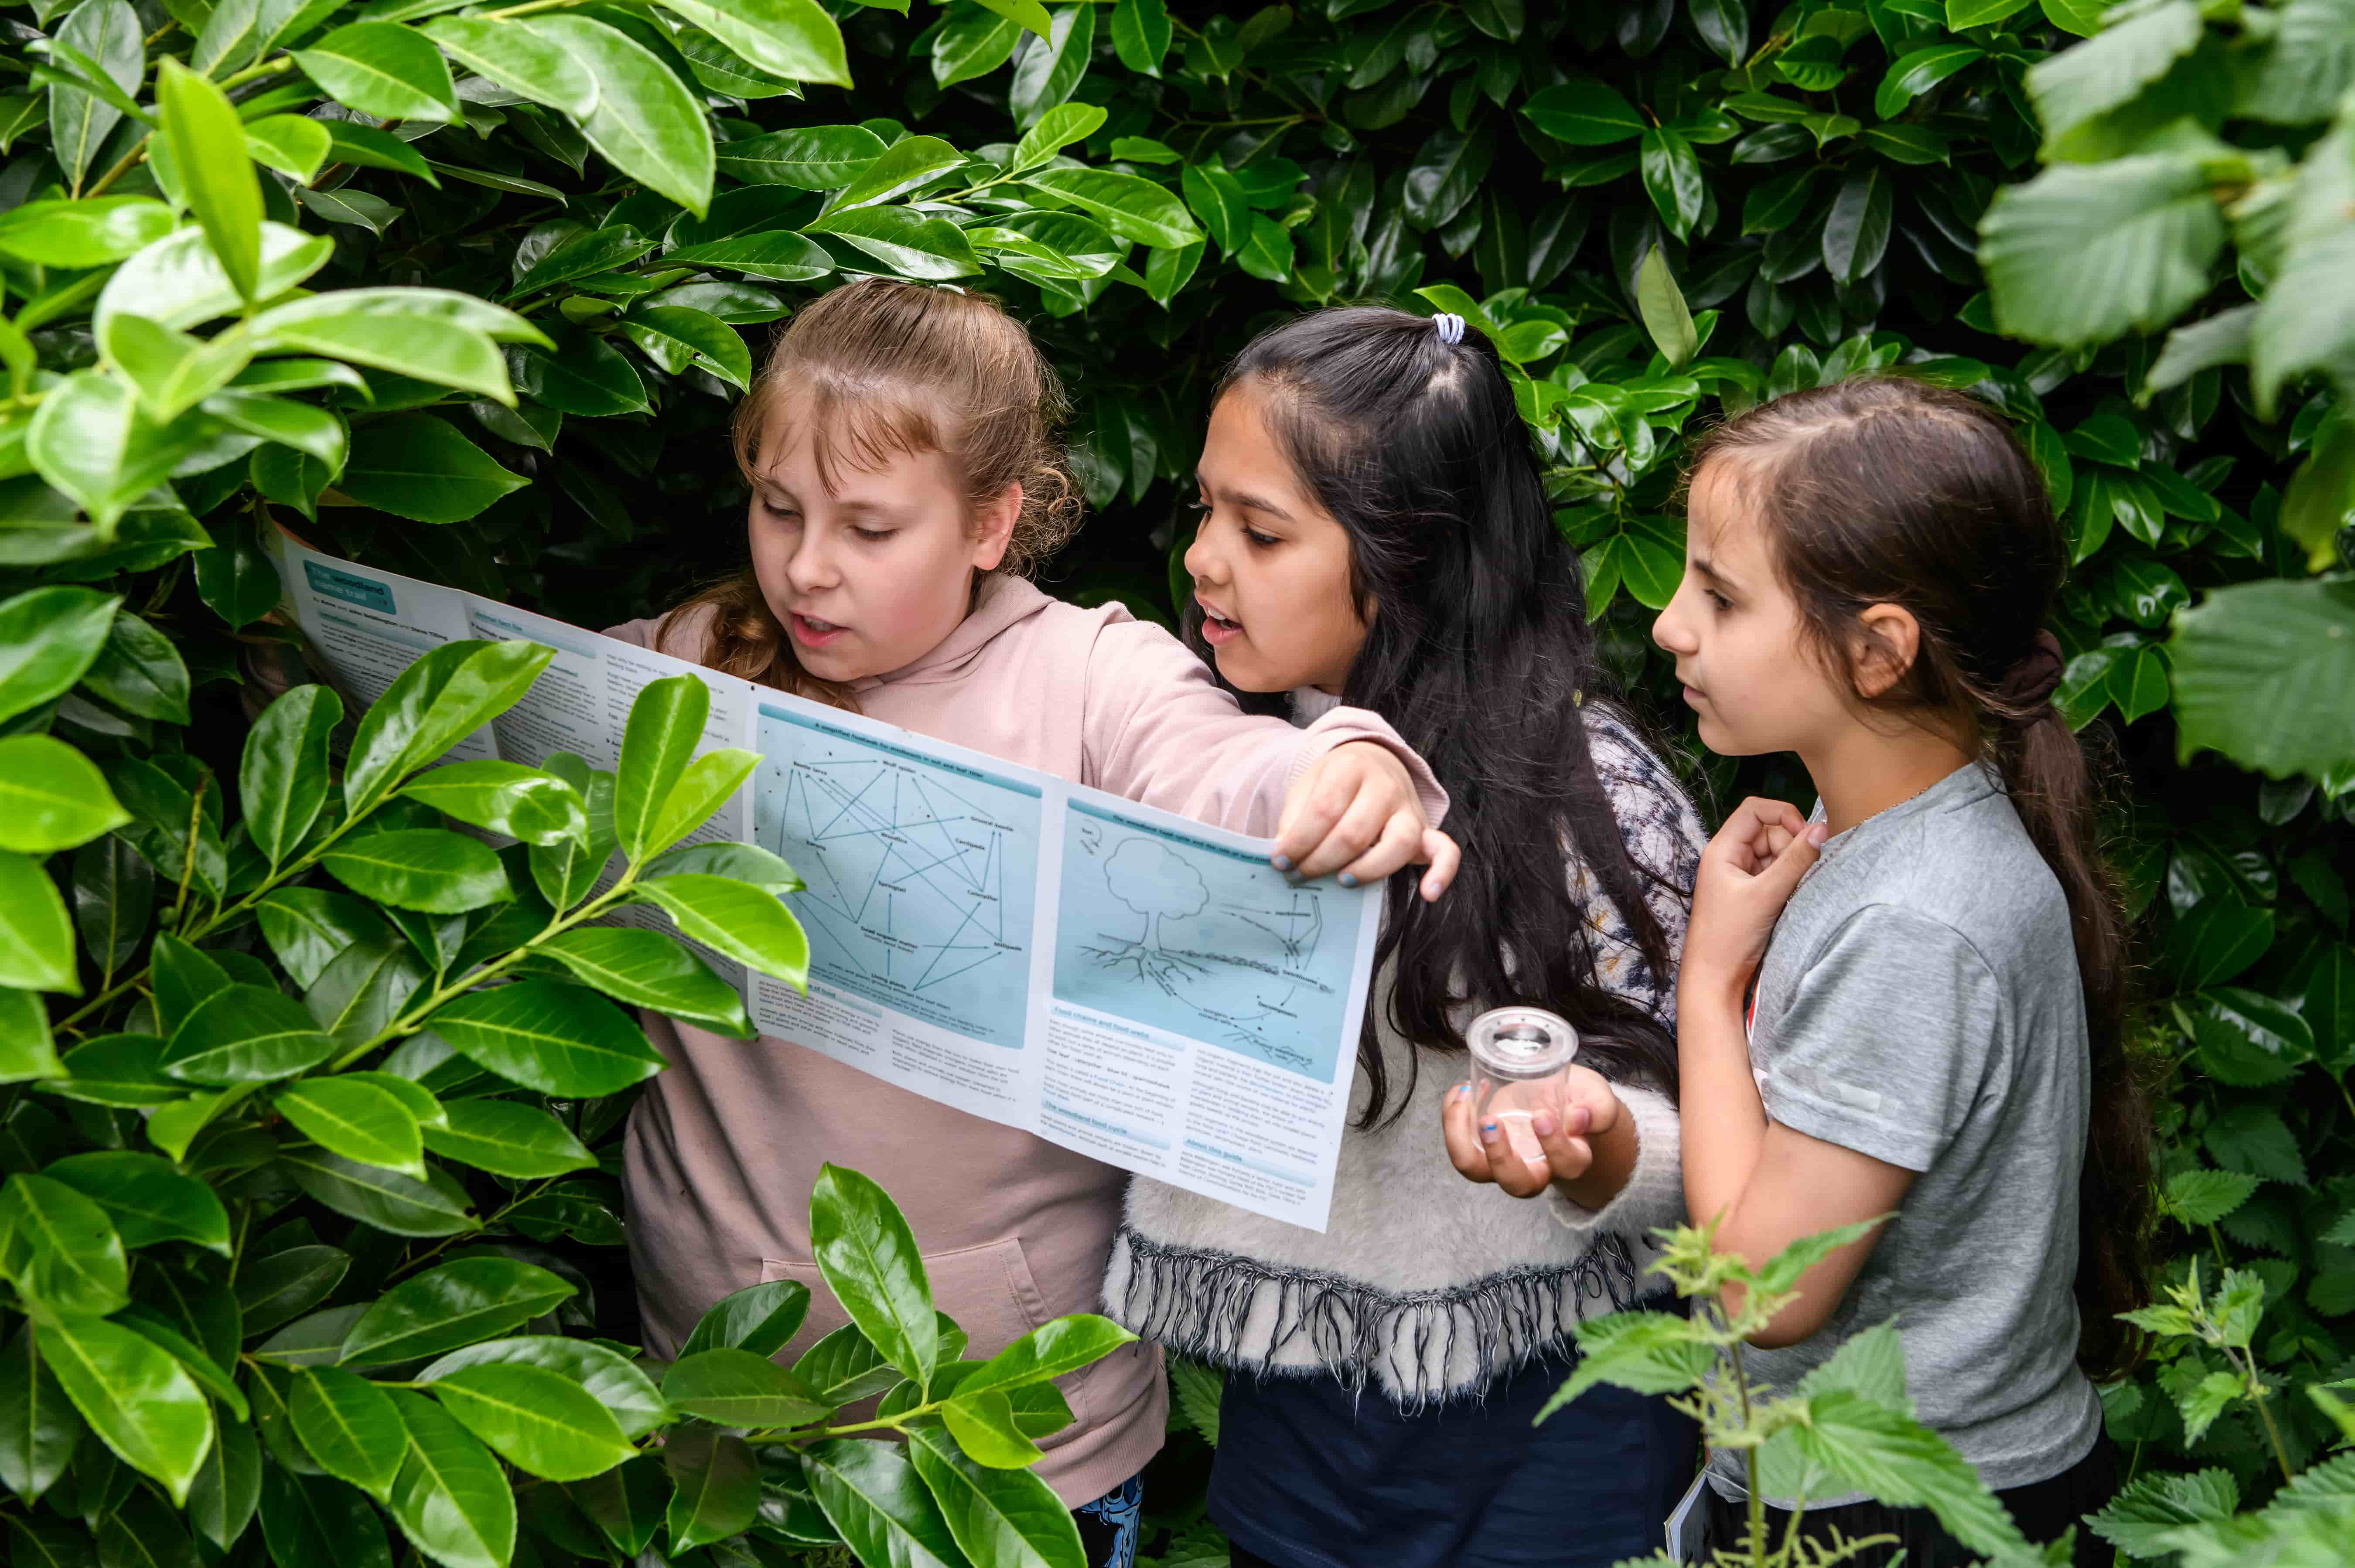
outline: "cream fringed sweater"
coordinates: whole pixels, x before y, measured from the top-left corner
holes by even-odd
[[[1140,1178],[1133,1182],[1104,1285],[1106,1313],[1173,1351],[1231,1370],[1290,1375],[1330,1374],[1355,1387],[1372,1383],[1405,1409],[1481,1391],[1523,1361],[1562,1344],[1580,1317],[1629,1307],[1654,1287],[1640,1274],[1653,1255],[1648,1232],[1684,1218],[1677,1108],[1655,1088],[1616,1084],[1638,1136],[1639,1156],[1627,1185],[1604,1210],[1586,1211],[1552,1193],[1527,1202],[1458,1177],[1444,1152],[1440,1104],[1467,1071],[1462,1057],[1419,1051],[1387,1027],[1387,1008],[1376,1008],[1393,1097],[1412,1079],[1403,1111],[1369,1130],[1349,1125],[1340,1154],[1327,1229],[1321,1234]],[[1588,744],[1632,855],[1647,876],[1650,907],[1676,950],[1683,940],[1690,889],[1706,833],[1671,773],[1614,715],[1588,709]],[[1622,916],[1576,863],[1566,870],[1592,910],[1603,983],[1674,1026],[1674,975],[1652,972]]]

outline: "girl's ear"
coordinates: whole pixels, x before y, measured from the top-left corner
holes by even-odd
[[[1853,678],[1858,695],[1867,699],[1877,699],[1896,686],[1913,667],[1921,649],[1920,625],[1911,612],[1899,605],[1885,603],[1868,605],[1859,614],[1859,635],[1855,653]]]
[[[1023,485],[1018,481],[983,507],[976,516],[972,562],[977,571],[993,571],[1005,558],[1015,524],[1019,517],[1024,497]]]

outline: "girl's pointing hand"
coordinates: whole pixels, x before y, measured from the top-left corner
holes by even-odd
[[[1428,824],[1409,771],[1387,746],[1362,740],[1336,746],[1309,769],[1290,792],[1277,835],[1273,865],[1306,879],[1338,873],[1345,885],[1373,884],[1410,863],[1429,865],[1418,890],[1426,901],[1435,901],[1454,879],[1461,855],[1454,839]]]
[[[1764,955],[1779,915],[1827,837],[1825,824],[1811,824],[1789,803],[1750,796],[1727,819],[1702,854],[1697,873],[1691,917],[1680,966],[1680,989],[1696,987],[1738,998]]]

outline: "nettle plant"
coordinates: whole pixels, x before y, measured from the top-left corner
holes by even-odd
[[[2069,1541],[2033,1549],[1966,1459],[1913,1417],[1898,1328],[1882,1323],[1855,1335],[1793,1389],[1778,1390],[1754,1381],[1744,1366],[1742,1348],[1798,1296],[1801,1275],[1837,1249],[1870,1233],[1885,1217],[1803,1238],[1755,1268],[1713,1248],[1714,1224],[1657,1230],[1663,1253],[1650,1267],[1694,1304],[1689,1313],[1638,1310],[1592,1317],[1577,1327],[1580,1363],[1539,1414],[1541,1422],[1598,1383],[1662,1396],[1698,1422],[1708,1447],[1742,1456],[1749,1495],[1744,1521],[1734,1541],[1717,1542],[1710,1568],[1827,1568],[1870,1554],[1882,1556],[1897,1538],[1884,1533],[1821,1544],[1799,1537],[1806,1499],[1861,1492],[1895,1507],[1926,1507],[1955,1539],[2001,1566],[2068,1562]],[[1796,1501],[1789,1526],[1776,1531],[1764,1514],[1767,1497]],[[1676,1559],[1658,1553],[1638,1561],[1646,1568],[1671,1568]]]
[[[739,749],[696,754],[709,697],[693,676],[654,682],[635,699],[614,771],[559,752],[541,766],[436,760],[520,699],[552,655],[530,643],[453,642],[417,659],[357,721],[334,776],[343,703],[326,685],[298,686],[267,707],[244,744],[232,816],[222,781],[185,751],[93,761],[24,719],[102,699],[182,713],[188,680],[159,637],[94,590],[62,585],[0,602],[0,710],[18,730],[0,741],[0,1480],[9,1560],[18,1564],[390,1563],[393,1552],[456,1568],[576,1559],[748,1562],[844,1548],[858,1562],[1082,1565],[1071,1519],[1027,1467],[1071,1413],[1051,1382],[1132,1338],[1101,1317],[1059,1318],[982,1361],[932,1302],[912,1235],[879,1186],[830,1167],[809,1200],[818,1267],[851,1319],[788,1367],[772,1359],[803,1322],[809,1291],[796,1281],[753,1285],[716,1304],[667,1367],[600,1338],[578,1249],[622,1242],[613,1170],[633,1093],[664,1065],[625,1006],[651,1008],[751,1041],[739,992],[670,933],[610,919],[635,909],[740,964],[800,985],[807,944],[781,894],[801,885],[776,857],[738,843],[682,844],[747,780],[757,757]]]

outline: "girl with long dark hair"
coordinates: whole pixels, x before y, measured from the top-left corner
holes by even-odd
[[[1997,413],[1962,395],[1896,379],[1861,380],[1781,398],[1727,423],[1700,443],[1690,475],[1687,572],[1654,637],[1673,656],[1704,743],[1722,754],[1797,753],[1821,797],[1812,820],[1785,803],[1751,799],[1735,811],[1703,855],[1678,985],[1685,1189],[1720,1249],[1758,1264],[1802,1236],[1894,1211],[1894,1219],[1817,1264],[1744,1361],[1751,1376],[1790,1389],[1862,1328],[1895,1321],[1919,1417],[1961,1451],[2032,1541],[2048,1541],[2105,1500],[2115,1482],[2093,1377],[2118,1375],[2138,1348],[2115,1314],[2142,1304],[2149,1201],[2148,1116],[2125,1053],[2123,919],[2096,842],[2092,777],[2078,739],[2050,699],[2062,670],[2058,644],[2041,628],[2066,569],[2066,543],[2035,466]],[[1811,1499],[1801,1527],[1820,1540],[1890,1535],[1908,1563],[1940,1568],[1975,1559],[1924,1511],[1840,1497]],[[1710,1470],[1727,1527],[1784,1539],[1789,1484],[1721,1453]],[[2108,1562],[2109,1548],[2080,1533],[2077,1562]]]
[[[1228,1373],[1209,1509],[1242,1568],[1497,1568],[1611,1563],[1657,1546],[1662,1520],[1693,1474],[1693,1429],[1658,1401],[1602,1390],[1538,1428],[1531,1417],[1561,1379],[1580,1318],[1636,1304],[1649,1228],[1682,1216],[1672,990],[1689,887],[1705,834],[1672,776],[1607,695],[1573,552],[1554,527],[1535,454],[1494,348],[1457,319],[1356,306],[1299,317],[1251,343],[1219,388],[1202,460],[1188,636],[1248,707],[1305,722],[1338,702],[1380,713],[1428,761],[1450,795],[1465,866],[1445,900],[1427,903],[1393,878],[1327,1230],[1318,1234],[1138,1179],[1106,1278],[1107,1311],[1135,1330]],[[1530,1203],[1456,1179],[1439,1137],[1436,1108],[1467,1074],[1462,1029],[1480,1009],[1520,1002],[1557,1011],[1582,1031],[1569,1128],[1542,1128],[1565,1157],[1520,1189],[1547,1194]]]

